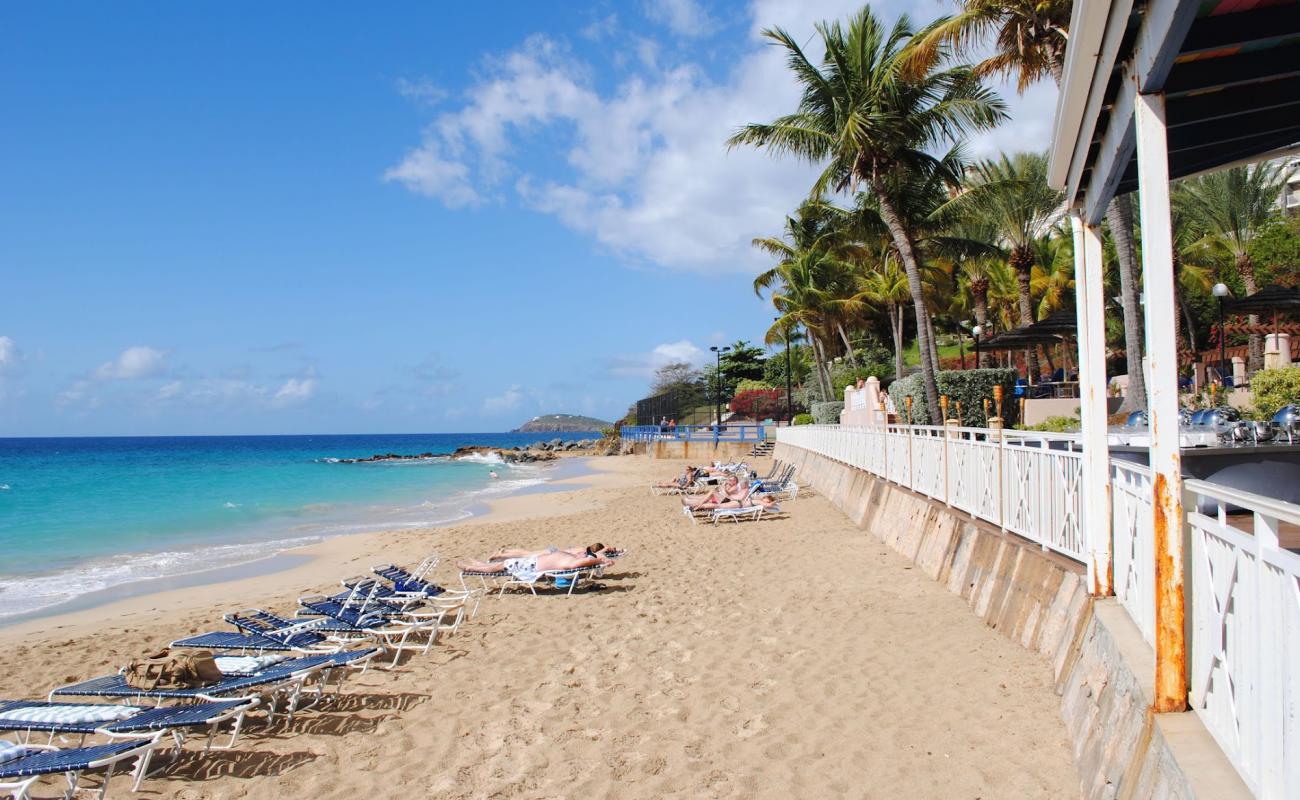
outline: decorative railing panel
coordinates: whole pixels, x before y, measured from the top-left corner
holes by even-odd
[[[1281,525],[1300,525],[1300,507],[1199,480],[1184,481],[1191,546],[1189,561],[1190,665],[1189,701],[1257,797],[1300,798],[1300,644],[1300,555],[1280,548],[1278,538]],[[1228,516],[1229,510],[1247,511],[1250,517]]]
[[[1110,466],[1113,543],[1113,585],[1116,596],[1137,626],[1148,644],[1154,645],[1155,616],[1154,555],[1154,533],[1152,473],[1148,467],[1112,459]]]
[[[1081,561],[1085,551],[1080,515],[1081,456],[1072,437],[1060,435],[1005,433],[983,429],[931,426],[889,426],[883,429],[801,426],[778,429],[777,440],[807,449],[880,476],[919,493],[953,506]]]

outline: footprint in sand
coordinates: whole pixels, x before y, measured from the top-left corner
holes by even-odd
[[[769,727],[762,714],[743,722],[736,731],[736,737],[743,739],[750,738],[761,733]]]

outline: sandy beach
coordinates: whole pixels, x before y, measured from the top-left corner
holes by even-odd
[[[305,549],[303,564],[274,574],[132,598],[92,610],[0,628],[0,698],[43,697],[53,686],[110,672],[140,653],[185,634],[221,628],[220,613],[254,605],[290,612],[297,596],[337,586],[337,581],[381,562],[413,563],[435,551],[444,558],[435,576],[455,585],[454,558],[485,555],[498,547],[603,542],[631,550],[603,579],[604,589],[567,597],[520,594],[486,598],[477,617],[425,656],[414,656],[394,671],[372,670],[349,681],[338,703],[303,714],[288,731],[253,720],[236,751],[182,757],[145,782],[140,797],[217,798],[355,798],[361,796],[528,797],[729,797],[1054,798],[1079,796],[1079,789],[1047,662],[985,627],[967,607],[814,494],[785,505],[785,516],[756,523],[695,527],[680,515],[678,499],[651,496],[646,484],[680,471],[681,463],[626,457],[591,459],[597,474],[576,479],[571,489],[496,500],[489,515],[453,527],[340,537]],[[47,780],[36,796],[56,796],[62,785]],[[127,796],[128,781],[117,778],[113,794]]]

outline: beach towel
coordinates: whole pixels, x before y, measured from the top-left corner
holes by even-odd
[[[4,714],[3,722],[52,723],[74,725],[114,722],[131,717],[141,711],[139,707],[123,705],[60,705],[38,706],[15,709]]]
[[[219,656],[215,658],[216,665],[223,675],[247,676],[255,674],[266,668],[289,658],[287,655],[265,655],[261,656]]]
[[[15,760],[28,754],[29,748],[24,745],[18,744],[3,740],[0,740],[0,764]]]
[[[538,561],[536,557],[506,559],[503,563],[505,570],[510,573],[512,577],[521,582],[532,583],[536,581],[540,574],[538,567]]]

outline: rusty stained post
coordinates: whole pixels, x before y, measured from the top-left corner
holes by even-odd
[[[1071,216],[1074,242],[1076,309],[1082,453],[1080,492],[1081,523],[1084,534],[1090,592],[1094,596],[1107,596],[1113,594],[1113,523],[1108,444],[1105,351],[1105,336],[1102,234],[1099,226],[1088,226],[1079,216]]]
[[[942,418],[942,469],[944,484],[944,499],[945,505],[950,505],[949,478],[949,421],[948,417],[949,397],[945,394],[940,396],[940,402]]]
[[[1148,408],[1150,435],[1150,463],[1153,475],[1153,516],[1155,579],[1155,694],[1152,709],[1158,713],[1185,711],[1188,687],[1185,630],[1184,543],[1185,525],[1180,450],[1177,345],[1173,335],[1177,310],[1172,260],[1173,256],[1164,95],[1137,95],[1135,105],[1140,221],[1143,238],[1141,252],[1146,300],[1144,308],[1149,363]]]

